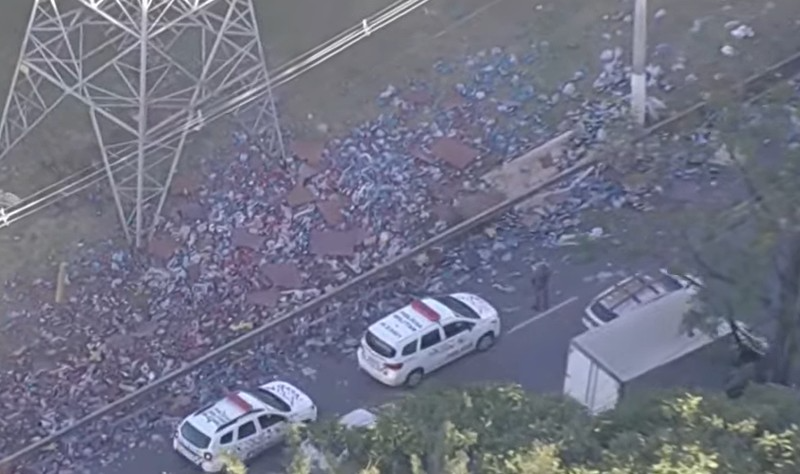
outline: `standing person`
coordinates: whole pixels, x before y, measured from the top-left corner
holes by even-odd
[[[550,266],[546,262],[542,260],[533,265],[532,270],[532,281],[535,297],[534,310],[539,311],[546,311],[549,307],[549,280],[552,273]]]

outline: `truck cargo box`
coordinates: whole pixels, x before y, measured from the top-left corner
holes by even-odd
[[[694,296],[691,291],[678,291],[667,295],[633,312],[573,338],[569,346],[564,386],[564,393],[584,404],[595,414],[613,408],[624,394],[640,387],[656,388],[677,387],[720,388],[731,368],[730,326],[722,323],[714,337],[698,330],[688,334],[684,329],[683,320],[692,307]]]

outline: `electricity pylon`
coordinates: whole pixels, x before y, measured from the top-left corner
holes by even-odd
[[[199,131],[211,120],[233,111],[229,106],[252,91],[266,91],[259,103],[258,120],[263,136],[262,144],[278,159],[283,159],[285,152],[252,0],[35,0],[27,31],[0,124],[0,155],[1,159],[66,97],[75,98],[87,107],[126,239],[138,247],[150,237],[156,226],[189,134]]]

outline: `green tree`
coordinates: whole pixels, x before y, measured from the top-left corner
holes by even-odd
[[[698,308],[687,320],[687,328],[699,328],[709,332],[717,331],[721,319],[730,323],[744,322],[766,333],[771,344],[769,354],[754,368],[759,379],[786,385],[790,383],[800,351],[800,209],[796,204],[800,198],[800,158],[798,151],[782,146],[799,122],[796,103],[782,95],[767,102],[741,106],[719,107],[707,125],[710,146],[704,150],[691,145],[679,145],[696,156],[706,154],[700,162],[719,169],[733,199],[717,203],[686,202],[681,195],[677,201],[661,198],[652,199],[648,213],[630,209],[613,209],[595,213],[592,224],[601,225],[612,238],[584,242],[584,252],[591,254],[602,251],[607,256],[612,246],[623,259],[635,262],[641,257],[679,271],[689,271],[703,281]],[[650,169],[656,171],[644,177],[636,170],[639,163],[636,158],[611,160],[607,174],[626,184],[635,176],[640,187],[653,190],[670,185],[662,179],[675,151],[666,141],[652,141],[637,150],[646,162],[654,162]],[[629,147],[628,152],[618,152],[615,156],[640,156]],[[713,186],[703,191],[713,193]]]
[[[786,389],[764,386],[752,387],[737,401],[715,394],[688,394],[660,392],[622,402],[618,408],[596,418],[590,418],[584,411],[569,400],[530,394],[515,386],[497,386],[462,390],[443,390],[415,395],[380,413],[377,425],[371,429],[346,432],[332,421],[311,429],[307,436],[319,447],[338,453],[345,446],[350,453],[348,466],[335,466],[330,472],[370,474],[626,474],[750,474],[756,472],[778,474],[797,472],[800,454],[795,448],[800,440],[797,427],[800,417],[796,394]]]
[[[564,455],[569,456],[576,451],[589,451],[593,448],[585,428],[591,419],[577,403],[558,397],[532,397],[517,386],[487,386],[460,390],[454,389],[420,393],[383,409],[375,427],[367,431],[347,430],[334,421],[319,424],[310,430],[310,436],[321,449],[330,453],[339,453],[346,449],[357,465],[374,467],[383,472],[414,472],[417,463],[428,471],[441,472],[447,465],[450,473],[457,471],[454,466],[467,462],[490,463],[500,462],[490,457],[483,459],[481,453],[504,453],[529,445],[533,438],[545,443],[555,443],[565,439],[572,440]]]
[[[797,472],[798,454],[791,443],[800,441],[797,426],[800,421],[800,410],[797,406],[797,394],[783,387],[769,386],[752,386],[740,399],[732,400],[720,394],[689,394],[657,392],[625,401],[616,409],[600,417],[596,423],[595,434],[599,443],[607,450],[601,466],[609,469],[618,466],[621,459],[634,472],[659,472],[654,467],[670,464],[685,465],[687,470],[704,466],[700,472],[714,472],[740,474],[756,472],[781,473]]]
[[[304,426],[293,426],[289,433],[287,440],[289,448],[289,453],[291,457],[291,462],[287,469],[287,474],[311,474],[312,470],[312,466],[309,458],[303,454],[301,447],[303,439]]]
[[[721,317],[733,321],[745,321],[768,330],[772,348],[759,366],[758,376],[761,380],[790,385],[800,348],[800,214],[796,202],[800,198],[798,154],[787,149],[777,151],[765,149],[759,144],[780,130],[780,134],[788,133],[778,125],[795,122],[795,111],[788,109],[769,110],[773,120],[766,122],[752,120],[752,110],[745,108],[724,108],[718,121],[731,150],[730,168],[739,176],[745,194],[744,199],[721,219],[711,219],[709,215],[696,217],[712,224],[693,233],[685,232],[692,265],[698,269],[704,280],[705,289],[700,296],[706,310],[697,313],[693,322],[702,326]]]
[[[231,453],[225,453],[221,455],[221,459],[224,466],[225,474],[247,474],[248,470],[244,462],[239,459]]]

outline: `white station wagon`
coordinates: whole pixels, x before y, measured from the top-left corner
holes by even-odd
[[[389,386],[404,386],[413,387],[419,384],[426,375],[455,360],[474,351],[485,351],[492,347],[500,332],[500,322],[498,311],[482,297],[466,293],[455,293],[450,295],[416,300],[372,324],[363,336],[357,354],[359,367],[377,380]]]
[[[317,409],[310,397],[288,382],[274,381],[250,391],[238,391],[229,394],[224,398],[191,414],[180,423],[173,439],[173,447],[180,454],[209,473],[221,472],[224,468],[222,455],[228,453],[243,461],[250,459],[283,441],[291,424],[312,422],[317,420]]]
[[[582,320],[584,326],[589,329],[603,325],[619,317],[632,312],[669,294],[679,291],[697,292],[701,285],[698,279],[689,275],[683,275],[673,274],[663,269],[653,274],[637,273],[622,280],[604,291],[592,300],[585,310],[585,316]]]

